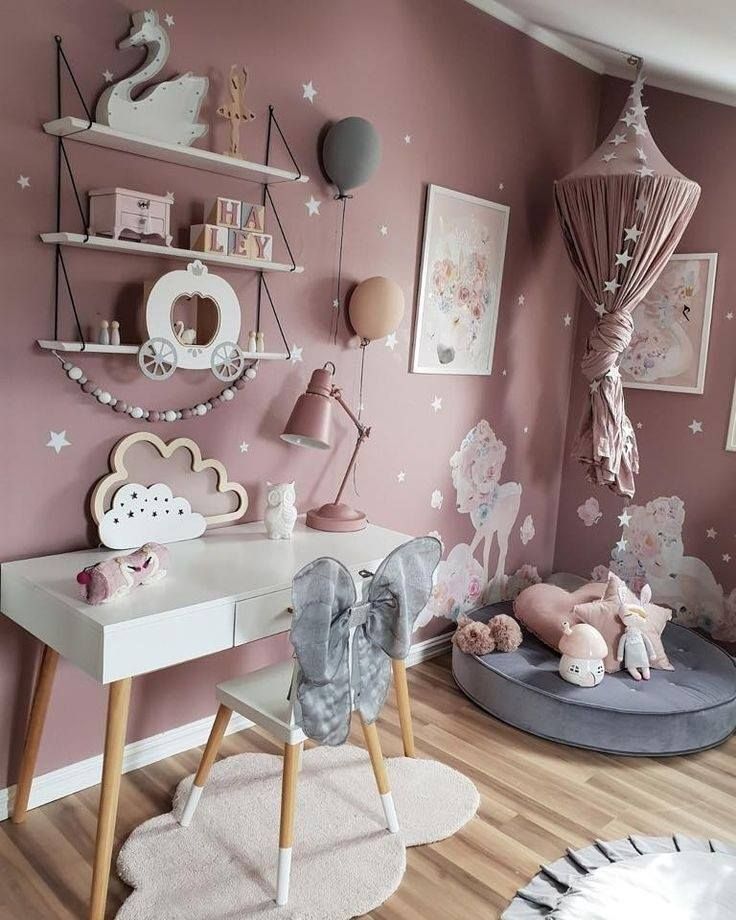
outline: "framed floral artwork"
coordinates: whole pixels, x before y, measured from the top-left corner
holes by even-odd
[[[624,387],[696,394],[703,394],[704,388],[717,260],[717,253],[674,254],[652,288],[633,312],[634,329],[630,346],[622,357],[620,369]]]
[[[733,393],[730,416],[729,424],[726,443],[726,450],[731,451],[736,451],[736,384],[735,384]]]
[[[510,209],[506,206],[430,184],[427,197],[421,271],[415,326],[412,366],[412,372],[434,374],[486,375],[491,374]]]

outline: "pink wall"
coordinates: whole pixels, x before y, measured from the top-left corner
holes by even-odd
[[[637,429],[641,468],[634,504],[643,505],[660,496],[678,496],[686,505],[682,539],[686,556],[699,558],[709,569],[727,597],[736,584],[736,529],[733,525],[734,475],[736,471],[736,454],[724,450],[736,368],[736,324],[733,291],[736,284],[736,237],[733,230],[733,215],[736,210],[736,187],[732,178],[732,153],[736,144],[736,108],[661,90],[646,89],[644,103],[650,106],[647,117],[653,136],[670,163],[703,186],[700,203],[677,250],[683,253],[718,252],[718,264],[704,395],[696,395],[626,389],[627,412]],[[557,568],[588,574],[595,565],[608,563],[610,550],[622,534],[617,517],[623,511],[624,501],[587,483],[580,465],[572,459],[565,460],[555,560]],[[603,81],[600,132],[604,136],[620,112],[628,88],[620,81],[608,78]],[[566,457],[571,451],[585,393],[585,382],[577,369],[574,374]],[[598,524],[587,528],[576,512],[589,495],[598,498],[603,516]],[[591,325],[592,309],[581,310],[577,333],[576,353],[578,361]],[[693,434],[688,427],[694,419],[702,423],[702,433]],[[715,540],[706,536],[710,527],[716,530]]]
[[[381,168],[349,205],[344,272],[349,283],[374,274],[387,274],[403,286],[408,308],[394,352],[377,342],[367,352],[365,418],[375,426],[358,471],[359,505],[377,522],[415,534],[438,530],[448,546],[472,538],[469,517],[456,513],[448,459],[474,424],[486,417],[508,449],[503,478],[523,483],[520,522],[531,513],[537,536],[524,547],[515,527],[507,571],[527,561],[547,572],[552,565],[573,337],[562,316],[574,312],[575,285],[565,259],[551,204],[551,183],[587,155],[594,137],[598,110],[598,77],[458,0],[414,0],[381,0],[369,5],[345,0],[209,2],[174,0],[159,12],[174,14],[172,68],[208,74],[213,84],[207,115],[222,96],[222,80],[232,62],[246,62],[250,70],[249,103],[260,117],[243,131],[244,148],[256,160],[263,155],[266,105],[273,102],[310,185],[278,187],[276,195],[298,259],[307,268],[303,276],[272,278],[290,342],[303,348],[303,363],[265,366],[235,403],[198,422],[151,426],[165,437],[191,435],[248,487],[250,520],[262,516],[264,479],[296,478],[300,508],[328,499],[351,447],[351,431],[339,421],[340,443],[335,458],[290,448],[276,438],[311,369],[333,359],[350,398],[357,394],[358,353],[328,341],[339,207],[319,173],[316,140],[326,121],[356,113],[372,119],[384,142]],[[110,447],[136,425],[83,397],[50,356],[38,352],[33,340],[51,336],[52,252],[37,241],[38,232],[53,229],[55,144],[38,127],[55,113],[53,34],[59,32],[88,100],[101,91],[103,70],[123,75],[137,55],[114,50],[136,3],[38,0],[14,17],[12,44],[3,56],[4,84],[18,89],[2,95],[4,179],[0,186],[0,243],[6,262],[1,358],[4,392],[2,462],[4,495],[0,558],[9,559],[85,547],[93,540],[85,508],[92,483],[105,471]],[[409,351],[426,185],[429,181],[509,204],[512,212],[492,378],[410,376]],[[214,682],[283,651],[283,640],[151,675],[136,682],[128,737],[131,741],[211,713]],[[246,198],[257,193],[256,186],[70,142],[68,148],[82,189],[114,185],[175,195],[174,222],[180,229],[197,220],[200,199],[218,194]],[[68,251],[67,257],[85,324],[117,315],[128,341],[142,336],[141,285],[168,267],[150,259]],[[101,751],[105,693],[74,668],[62,664],[38,767],[42,772]],[[0,617],[0,789],[13,779],[38,645]],[[122,398],[158,407],[189,405],[217,391],[208,374],[178,371],[167,383],[144,382],[133,359],[88,356],[79,363]],[[251,328],[255,279],[244,272],[228,274],[245,308],[244,329]],[[58,454],[45,446],[50,431],[64,431],[71,444]],[[320,215],[309,217],[304,204],[311,194],[322,201]],[[319,93],[312,104],[302,97],[302,85],[311,80]],[[226,140],[220,124],[208,143],[221,150]],[[429,505],[435,488],[445,495],[441,511]],[[69,201],[64,224],[79,229]],[[448,627],[438,619],[419,638]],[[277,345],[274,326],[266,325],[269,346]],[[25,191],[15,182],[19,174],[31,178]],[[441,412],[430,408],[435,395],[442,398]],[[63,107],[79,112],[70,93]],[[66,313],[65,336],[74,331]]]

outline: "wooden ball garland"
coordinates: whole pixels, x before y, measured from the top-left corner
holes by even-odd
[[[143,407],[126,403],[100,387],[92,380],[88,378],[80,367],[64,360],[56,351],[52,353],[58,359],[68,378],[79,385],[82,391],[117,413],[126,414],[135,420],[142,419],[152,422],[171,422],[205,416],[209,412],[233,400],[239,390],[244,388],[247,380],[255,379],[257,372],[257,362],[250,364],[238,378],[234,380],[218,394],[205,401],[192,407],[181,409],[150,410]]]

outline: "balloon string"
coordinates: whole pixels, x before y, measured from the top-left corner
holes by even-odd
[[[342,195],[338,197],[342,202],[342,209],[339,246],[338,258],[337,277],[336,306],[333,310],[332,334],[333,342],[336,345],[339,328],[341,303],[341,289],[342,267],[344,239],[346,208],[347,199],[352,196]]]

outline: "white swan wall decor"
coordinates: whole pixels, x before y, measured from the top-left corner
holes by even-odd
[[[128,77],[108,87],[99,99],[96,109],[96,121],[117,131],[146,137],[175,145],[188,146],[207,132],[207,125],[197,122],[201,106],[209,86],[209,79],[188,73],[179,76],[175,79],[159,83],[134,97],[133,92],[158,74],[165,65],[169,55],[170,43],[167,30],[161,25],[156,10],[134,12],[131,16],[132,25],[128,36],[117,44],[120,49],[147,46],[147,57],[142,67]]]

